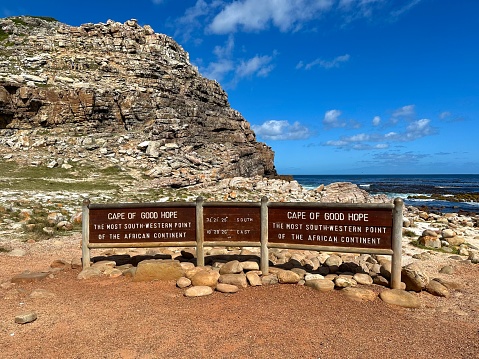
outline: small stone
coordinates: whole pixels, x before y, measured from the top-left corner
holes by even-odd
[[[324,278],[324,279],[332,281],[334,281],[339,275],[331,273],[332,274],[327,274]]]
[[[182,288],[182,289],[191,286],[192,283],[191,280],[185,277],[182,277],[178,279],[176,283],[177,287]]]
[[[301,278],[298,274],[292,271],[286,270],[277,273],[278,281],[279,283],[284,284],[297,284]]]
[[[182,266],[185,270],[185,277],[186,277],[191,280],[196,274],[202,271],[206,271],[204,267],[200,267],[186,268],[182,265],[184,265],[184,262],[181,263]]]
[[[379,296],[383,301],[389,304],[395,305],[407,308],[420,308],[420,302],[418,297],[406,291],[399,289],[388,289],[390,290],[385,290],[380,293]]]
[[[451,265],[446,265],[440,269],[439,273],[451,275],[455,273],[455,271],[454,267],[450,266]]]
[[[410,290],[418,292],[425,288],[429,282],[429,278],[425,272],[422,267],[420,267],[418,263],[412,263],[403,267],[401,273],[401,277],[402,281],[406,284],[406,290]]]
[[[448,290],[444,285],[437,281],[433,280],[432,280],[427,284],[426,289],[426,291],[431,294],[435,296],[444,297],[449,297],[450,294]]]
[[[262,281],[260,277],[257,273],[253,272],[249,272],[245,274],[248,281],[251,286],[260,286],[262,285]]]
[[[13,283],[26,283],[39,281],[44,279],[49,276],[50,272],[25,272],[18,275],[17,275],[10,280]]]
[[[464,285],[458,282],[449,280],[445,280],[441,278],[434,278],[433,281],[437,281],[438,282],[447,288],[447,289],[454,290],[462,289]]]
[[[326,291],[330,291],[334,290],[335,285],[333,281],[326,279],[313,279],[315,280],[310,280],[305,282],[305,285],[312,288],[312,289],[317,290],[322,292]]]
[[[230,284],[220,283],[218,283],[216,287],[216,289],[218,292],[227,293],[235,293],[239,291],[239,290],[238,286]]]
[[[104,272],[104,274],[109,276],[111,278],[117,278],[123,275],[123,271],[119,269],[115,268],[111,268],[111,269]]]
[[[7,253],[8,256],[17,257],[21,257],[25,256],[27,252],[24,250],[19,248],[15,248]]]
[[[384,277],[389,280],[391,279],[391,272],[392,264],[390,260],[386,260],[382,261],[380,269],[380,274]]]
[[[78,256],[77,257],[73,257],[71,261],[71,268],[74,269],[81,269],[83,265],[82,262],[82,258]]]
[[[373,284],[384,286],[388,287],[389,285],[389,281],[387,279],[380,275],[378,275],[373,278]]]
[[[419,237],[418,242],[421,245],[430,248],[441,248],[441,243],[440,239],[436,236],[426,236],[422,235],[424,236]]]
[[[55,293],[49,291],[44,289],[36,289],[30,294],[30,298],[52,298],[56,296]]]
[[[261,278],[262,285],[273,285],[278,283],[278,277],[274,274],[269,274],[267,275],[263,275]]]
[[[28,313],[23,313],[16,316],[15,319],[15,323],[20,324],[26,324],[34,321],[37,319],[37,315],[36,312],[26,312]]]
[[[451,238],[455,236],[456,236],[456,232],[451,229],[447,228],[449,229],[445,229],[441,231],[442,238],[446,239]]]
[[[369,285],[373,284],[373,280],[371,276],[367,274],[363,273],[356,273],[353,277],[354,280],[359,284],[365,285]]]
[[[357,285],[357,282],[351,278],[346,277],[342,276],[338,276],[334,281],[335,286],[339,288],[353,287]]]
[[[412,258],[424,261],[431,259],[431,254],[428,252],[420,252],[422,253],[417,253],[412,256]]]
[[[194,263],[188,262],[181,262],[180,264],[182,268],[186,271],[188,271],[194,268],[195,268],[195,267]]]
[[[343,262],[341,258],[337,255],[333,254],[327,258],[324,264],[330,267],[336,268],[336,271],[342,263]]]
[[[247,282],[246,275],[242,274],[224,274],[219,276],[218,282],[220,283],[236,285],[236,286],[245,288],[248,286]]]
[[[56,259],[50,264],[50,268],[62,268],[60,269],[66,268],[66,267],[71,265],[71,263],[64,259]]]
[[[358,301],[373,301],[377,298],[377,294],[373,291],[369,289],[365,288],[355,287],[347,287],[340,291],[344,294],[349,298]]]
[[[259,267],[259,266],[258,262],[254,261],[244,261],[246,262],[241,262],[242,267],[244,271],[252,271],[261,269]]]
[[[116,266],[116,262],[114,261],[107,260],[104,260],[96,262],[90,267],[98,268],[101,272],[105,272],[108,269],[114,268]]]
[[[92,267],[88,267],[86,268],[85,268],[78,274],[77,279],[90,279],[96,277],[98,277],[102,275],[102,273],[98,268]]]
[[[324,279],[324,276],[320,274],[313,274],[309,273],[305,275],[304,279],[305,281],[317,279]]]
[[[209,286],[194,286],[187,289],[186,290],[184,294],[187,297],[198,297],[210,295],[213,293],[213,289]]]
[[[193,286],[208,286],[214,288],[216,287],[220,275],[218,272],[211,270],[206,270],[202,269],[204,270],[200,270],[191,277],[191,282]]]
[[[55,232],[55,228],[49,227],[43,227],[42,231],[46,234],[50,236],[53,236]]]
[[[459,246],[465,243],[465,239],[463,237],[459,236],[456,235],[456,236],[450,238],[446,238],[447,241],[450,245],[455,246]]]
[[[220,269],[220,274],[237,274],[242,273],[243,269],[242,265],[241,264],[238,260],[234,260],[224,264]]]
[[[478,264],[479,262],[479,252],[475,251],[470,251],[469,254],[468,259],[474,264]]]

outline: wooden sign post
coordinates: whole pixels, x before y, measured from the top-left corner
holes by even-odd
[[[198,267],[204,265],[204,246],[217,246],[260,247],[261,272],[265,275],[269,270],[269,248],[277,248],[356,253],[392,255],[391,288],[399,288],[401,280],[402,200],[397,198],[393,204],[343,204],[298,202],[282,203],[273,203],[264,198],[259,202],[205,202],[200,196],[195,202],[112,204],[91,204],[87,199],[83,205],[83,239],[82,243],[83,267],[90,266],[90,248],[138,247],[196,247],[197,261]]]

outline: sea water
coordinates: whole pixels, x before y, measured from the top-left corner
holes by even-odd
[[[391,198],[395,198],[399,197],[403,199],[406,205],[410,205],[418,207],[422,206],[426,206],[430,209],[445,213],[462,211],[479,213],[479,202],[459,202],[443,200],[436,200],[430,197],[434,194],[439,194],[453,198],[455,194],[466,193],[479,193],[479,174],[471,175],[457,175],[447,174],[445,175],[293,175],[294,179],[298,181],[303,187],[311,189],[316,188],[322,184],[326,185],[336,182],[350,182],[357,185],[371,194],[384,194]],[[420,196],[425,198],[417,199],[411,198],[414,196]]]

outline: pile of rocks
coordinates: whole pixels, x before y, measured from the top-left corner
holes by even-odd
[[[389,290],[391,274],[391,262],[387,257],[372,255],[336,254],[312,251],[304,251],[277,249],[270,249],[270,266],[268,274],[264,274],[260,271],[258,249],[254,248],[233,249],[219,248],[212,248],[207,251],[207,265],[203,267],[195,266],[194,252],[188,248],[174,250],[166,249],[156,254],[131,256],[114,250],[110,256],[97,257],[92,265],[79,273],[78,279],[86,279],[99,276],[117,277],[122,276],[131,277],[133,281],[169,280],[176,282],[177,287],[184,290],[184,295],[188,297],[209,295],[215,291],[225,293],[236,293],[243,288],[279,284],[305,285],[319,291],[339,290],[353,299],[371,301],[378,297],[378,288],[380,298],[389,303],[412,308],[420,306],[420,301],[412,292],[426,291],[434,296],[449,297],[450,291],[460,289],[460,284],[453,281],[438,278],[430,279],[418,262],[404,266],[402,272],[402,290]]]
[[[477,247],[479,236],[479,215],[468,216],[455,213],[438,214],[425,212],[413,207],[407,208],[404,224],[406,229],[416,230],[419,237],[416,242],[425,248],[438,249],[447,253],[457,252],[459,255],[468,256],[470,252],[478,249]]]

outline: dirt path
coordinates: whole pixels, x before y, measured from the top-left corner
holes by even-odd
[[[388,305],[378,299],[372,302],[356,302],[349,299],[338,290],[322,293],[300,285],[278,285],[246,288],[235,294],[229,295],[216,292],[211,296],[196,298],[186,298],[174,282],[133,282],[126,277],[77,280],[79,269],[67,269],[55,273],[49,278],[33,283],[19,284],[0,289],[0,345],[2,358],[250,358],[421,358],[479,358],[479,266],[457,262],[454,280],[463,284],[463,289],[453,292],[450,298],[437,298],[424,292],[419,295],[423,307],[412,310]],[[80,255],[78,237],[63,240],[63,244],[50,242],[34,243],[25,257],[11,257],[4,253],[0,254],[0,282],[4,283],[13,276],[27,269],[34,271],[47,269],[53,260]],[[15,315],[34,310],[39,318],[31,323],[22,325],[14,323]],[[44,288],[43,297],[33,299],[30,294]],[[383,287],[373,285],[368,287],[379,293]]]

